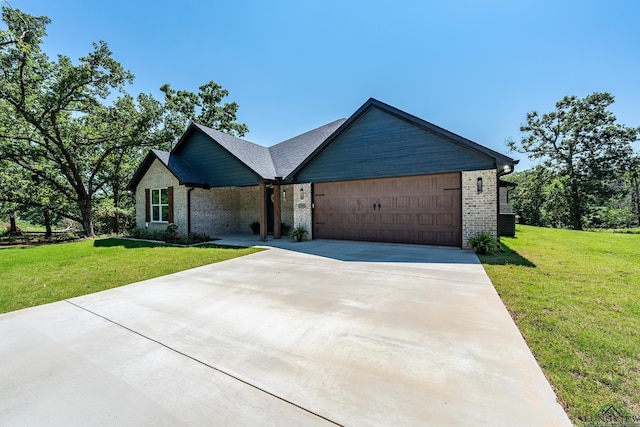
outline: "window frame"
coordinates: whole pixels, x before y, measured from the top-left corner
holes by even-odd
[[[169,187],[163,188],[154,188],[150,190],[150,219],[152,223],[169,223],[170,215],[170,206]],[[162,193],[164,190],[166,198],[166,203],[162,203]],[[157,203],[154,203],[154,195],[157,195]],[[163,217],[163,212],[166,212],[166,221]],[[155,214],[156,212],[154,208],[158,208],[157,211],[158,215],[156,218]],[[166,206],[166,211],[162,210]]]

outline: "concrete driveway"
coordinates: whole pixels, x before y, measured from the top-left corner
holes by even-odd
[[[297,249],[273,248],[256,254],[70,300],[0,315],[0,425],[118,426],[237,425],[378,425],[382,426],[423,425],[570,425],[552,390],[474,254],[456,249],[400,245],[320,241],[292,243],[283,240],[275,245]]]

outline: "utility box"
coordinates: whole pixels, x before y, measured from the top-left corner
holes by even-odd
[[[513,213],[500,213],[499,218],[499,235],[502,236],[515,237],[516,225],[516,215]]]

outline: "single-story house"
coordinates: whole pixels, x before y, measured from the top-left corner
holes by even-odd
[[[500,211],[500,177],[511,172],[517,161],[513,159],[375,99],[370,99],[347,119],[340,119],[267,148],[192,122],[171,153],[151,149],[129,184],[129,189],[135,192],[137,226],[152,229],[165,229],[169,223],[175,223],[178,234],[203,233],[213,237],[227,234],[251,233],[250,223],[259,222],[262,242],[272,233],[275,239],[282,237],[281,222],[294,227],[303,225],[309,233],[309,238],[377,241],[467,247],[467,239],[484,230],[497,237]]]

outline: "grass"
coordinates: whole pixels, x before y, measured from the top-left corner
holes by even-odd
[[[0,248],[0,313],[6,312],[52,302],[100,291],[172,273],[253,253],[260,250],[249,248],[224,248],[213,245],[203,245],[195,247],[171,247],[167,245],[113,238],[37,246]]]
[[[581,423],[605,404],[621,405],[635,415],[640,415],[640,235],[632,234],[586,232],[518,226],[516,238],[501,238],[506,253],[480,257],[488,274],[558,396],[565,409],[574,423]]]

